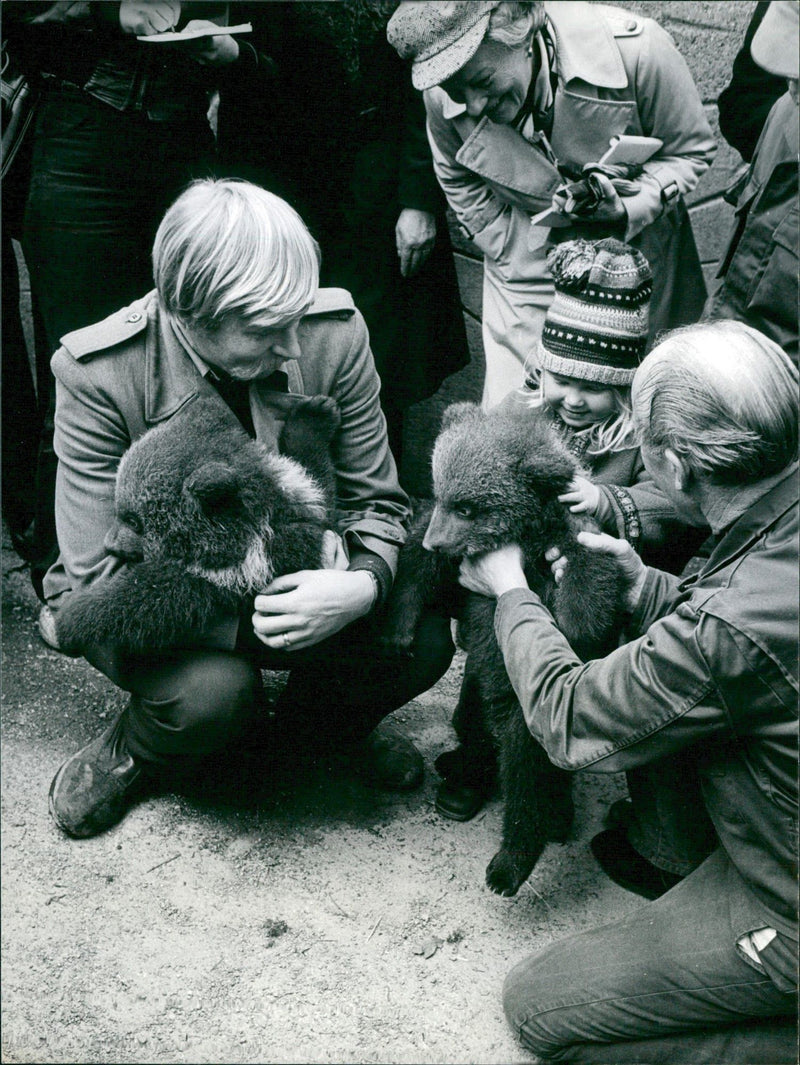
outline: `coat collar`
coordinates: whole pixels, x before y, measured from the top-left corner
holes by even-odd
[[[593,5],[581,0],[558,1],[545,4],[556,51],[559,84],[565,85],[576,78],[600,88],[621,89],[627,87],[628,79],[610,23]],[[438,86],[430,92],[442,95],[442,114],[444,119],[450,120],[466,113],[465,105],[456,103]]]
[[[560,84],[567,84],[575,78],[601,88],[620,89],[627,87],[628,79],[610,22],[595,6],[580,0],[570,0],[570,2],[544,3],[551,26],[556,47],[558,76]]]
[[[783,473],[772,479],[761,497],[725,531],[719,536],[710,556],[702,570],[694,579],[699,579],[729,564],[731,560],[748,552],[759,538],[785,514],[798,505],[798,462],[793,462]]]

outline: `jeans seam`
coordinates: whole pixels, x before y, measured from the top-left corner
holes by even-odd
[[[654,997],[674,996],[691,994],[693,990],[712,991],[723,991],[730,988],[740,989],[772,984],[769,977],[765,975],[762,979],[743,982],[727,983],[716,985],[702,985],[695,989],[688,988],[666,989],[638,994],[631,994],[601,997],[565,1003],[537,1009],[532,1018],[526,1015],[524,1020],[518,1022],[521,1026],[536,1018],[561,1010],[580,1008],[611,1002],[630,1001],[639,1001]]]

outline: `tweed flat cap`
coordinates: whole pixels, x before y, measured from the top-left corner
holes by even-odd
[[[412,59],[412,82],[415,88],[422,90],[438,85],[449,78],[470,60],[483,40],[492,11],[499,6],[499,0],[403,0],[388,22],[387,39],[403,59]]]
[[[799,54],[800,22],[800,6],[796,0],[772,0],[751,42],[751,54],[754,61],[769,73],[790,79],[798,79],[800,64]]]

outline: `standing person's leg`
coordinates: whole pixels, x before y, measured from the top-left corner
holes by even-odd
[[[34,131],[30,186],[24,216],[23,247],[30,275],[32,292],[43,321],[49,354],[56,350],[64,334],[98,321],[148,292],[153,286],[150,254],[155,231],[164,209],[192,174],[192,162],[204,173],[212,136],[200,115],[197,128],[173,129],[148,121],[144,115],[120,112],[74,87],[51,85],[42,99]],[[54,491],[57,460],[52,448],[56,388],[49,372],[47,395],[40,393],[39,402],[44,418],[39,441],[35,492],[40,558],[32,564],[32,582],[41,598],[41,582],[55,552]]]
[[[732,896],[738,878],[720,849],[660,900],[639,908],[616,923],[570,937],[517,964],[506,979],[503,996],[506,1016],[523,1044],[545,1061],[655,1063],[696,1065],[794,1062],[796,994],[781,990],[765,971],[746,960],[736,941],[753,928],[740,926]],[[773,1023],[753,1023],[774,1018]]]

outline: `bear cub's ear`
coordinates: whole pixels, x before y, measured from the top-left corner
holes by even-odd
[[[182,492],[185,498],[193,500],[206,517],[213,518],[223,512],[228,515],[242,511],[244,507],[239,479],[234,469],[222,462],[210,461],[203,464],[184,481]]]
[[[474,403],[465,401],[452,404],[445,409],[442,416],[441,430],[443,431],[460,422],[471,420],[481,420],[484,416],[480,406]]]

